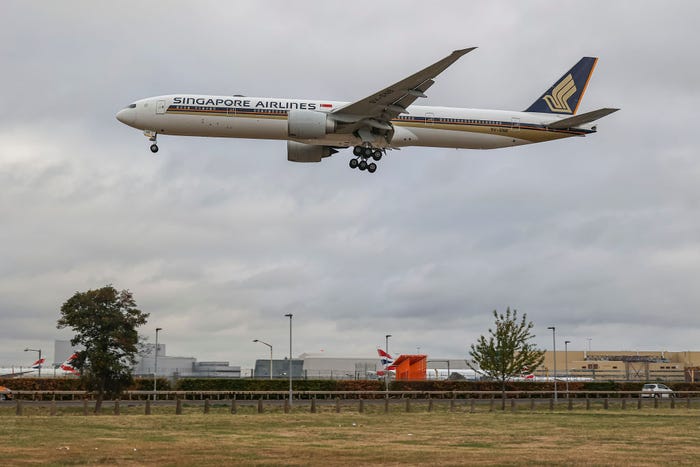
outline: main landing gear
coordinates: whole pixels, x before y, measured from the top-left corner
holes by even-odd
[[[377,162],[380,161],[384,153],[382,149],[375,149],[370,147],[360,146],[355,146],[353,149],[353,153],[356,157],[350,160],[349,165],[351,169],[359,168],[360,171],[366,171],[373,174],[377,169],[377,164],[373,162],[367,162],[370,158]]]

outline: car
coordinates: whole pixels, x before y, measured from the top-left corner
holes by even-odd
[[[654,397],[658,398],[662,397],[664,398],[675,397],[673,390],[667,386],[663,384],[653,383],[643,384],[641,397]]]
[[[4,386],[0,386],[0,400],[9,400],[13,398],[12,391],[8,388]]]

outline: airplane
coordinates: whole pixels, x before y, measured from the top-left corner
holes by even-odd
[[[0,368],[0,377],[14,377],[28,375],[39,371],[42,367],[45,362],[46,358],[42,358],[37,360],[29,367],[20,367]]]
[[[439,380],[443,380],[450,379],[450,377],[454,378],[453,374],[454,375],[458,375],[459,379],[462,377],[467,380],[477,380],[481,377],[476,371],[467,369],[448,369],[426,368],[426,378],[430,380],[436,379]]]
[[[118,112],[115,117],[124,124],[142,130],[151,143],[150,150],[154,153],[158,152],[157,135],[168,135],[286,140],[288,160],[294,162],[319,162],[345,148],[353,147],[353,157],[348,164],[351,168],[374,173],[377,169],[377,162],[389,151],[411,146],[475,149],[491,149],[530,144],[596,133],[595,121],[620,109],[603,108],[579,114],[577,112],[598,58],[585,56],[524,111],[488,110],[412,105],[417,99],[427,97],[425,93],[434,83],[435,78],[460,58],[477,47],[458,50],[416,73],[364,98],[351,103],[316,99],[300,99],[180,94],[164,95],[137,100]]]

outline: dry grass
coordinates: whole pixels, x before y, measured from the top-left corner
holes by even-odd
[[[452,413],[445,411],[403,413],[397,410],[385,415],[379,407],[368,408],[368,413],[332,412],[332,407],[323,407],[322,413],[281,413],[281,409],[258,415],[247,408],[232,416],[225,407],[212,407],[212,413],[203,415],[200,407],[188,406],[182,416],[166,415],[127,415],[75,416],[67,409],[55,417],[31,414],[18,417],[4,409],[0,411],[2,440],[0,456],[4,465],[31,464],[216,465],[236,463],[250,465],[414,465],[425,464],[448,465],[483,464],[516,465],[547,464],[591,464],[620,465],[697,464],[700,453],[700,420],[697,412],[683,409],[584,411],[470,413],[463,411]]]

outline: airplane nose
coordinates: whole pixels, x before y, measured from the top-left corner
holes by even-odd
[[[119,111],[116,115],[116,119],[121,122],[127,125],[133,125],[135,120],[135,113],[134,109],[126,108]]]

